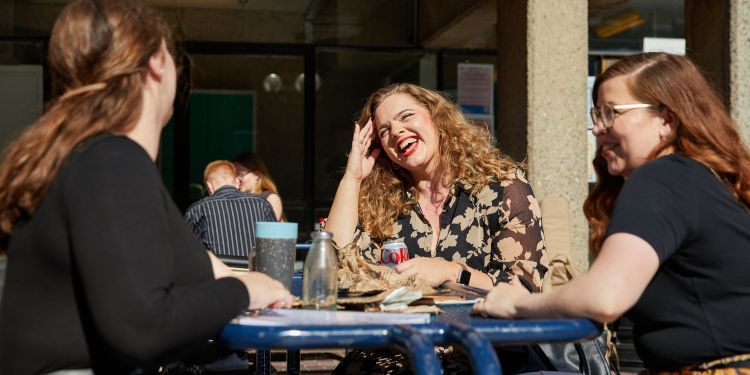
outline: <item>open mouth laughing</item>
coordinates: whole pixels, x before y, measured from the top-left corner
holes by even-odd
[[[406,157],[410,155],[415,152],[418,146],[418,140],[416,136],[411,136],[402,139],[398,141],[397,145],[399,153]]]

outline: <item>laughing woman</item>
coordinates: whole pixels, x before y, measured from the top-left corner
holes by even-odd
[[[549,294],[525,296],[510,288],[497,286],[475,310],[492,316],[533,318],[585,316],[603,322],[611,322],[624,314],[634,322],[634,341],[639,355],[648,369],[660,373],[707,374],[750,374],[750,277],[750,157],[736,126],[725,110],[722,100],[689,58],[661,53],[644,53],[623,58],[598,77],[594,86],[593,131],[600,145],[595,164],[599,180],[583,206],[592,230],[590,244],[598,255],[587,273]]]
[[[397,272],[406,275],[416,275],[435,287],[447,281],[456,281],[487,290],[497,283],[505,283],[522,293],[538,292],[546,269],[545,252],[539,207],[519,165],[502,155],[492,144],[485,128],[468,122],[459,107],[436,92],[411,84],[396,84],[374,92],[361,112],[360,120],[355,126],[346,169],[337,191],[325,228],[334,233],[334,239],[340,247],[354,242],[368,261],[377,262],[383,243],[392,240],[404,241],[412,258],[396,267]],[[376,368],[384,362],[374,360],[363,368]]]

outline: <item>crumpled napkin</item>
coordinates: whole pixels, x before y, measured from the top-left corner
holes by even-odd
[[[401,287],[388,294],[379,305],[380,309],[385,312],[390,311],[405,311],[410,303],[420,299],[423,294],[419,291],[411,289],[405,287]]]
[[[348,289],[350,295],[360,295],[360,297],[339,298],[338,303],[344,305],[359,305],[366,311],[417,312],[431,312],[435,313],[441,311],[435,306],[407,306],[412,302],[418,300],[424,295],[433,295],[436,291],[423,280],[413,275],[408,277],[397,273],[394,269],[382,265],[370,263],[364,259],[359,248],[354,243],[338,250],[339,267],[338,272],[339,289]]]
[[[430,286],[424,280],[419,278],[414,275],[410,276],[404,276],[397,273],[394,269],[381,265],[371,263],[365,260],[359,249],[354,243],[338,250],[339,267],[338,272],[339,288],[344,289],[348,289],[350,294],[357,294],[370,293],[378,290],[383,291],[396,289],[400,287],[406,287],[420,292],[424,295],[435,294],[435,289]]]

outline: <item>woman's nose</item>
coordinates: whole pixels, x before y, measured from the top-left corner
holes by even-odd
[[[607,129],[604,126],[601,120],[599,121],[594,122],[593,126],[591,130],[594,135],[597,136],[606,133]]]
[[[406,130],[403,125],[395,121],[392,123],[391,134],[395,136],[395,138],[399,138],[399,135],[404,133]]]

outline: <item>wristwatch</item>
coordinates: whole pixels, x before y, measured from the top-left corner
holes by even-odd
[[[461,268],[459,271],[458,276],[456,282],[460,284],[467,285],[469,285],[470,280],[471,276],[471,272],[469,271],[465,265],[461,265],[460,264]]]

